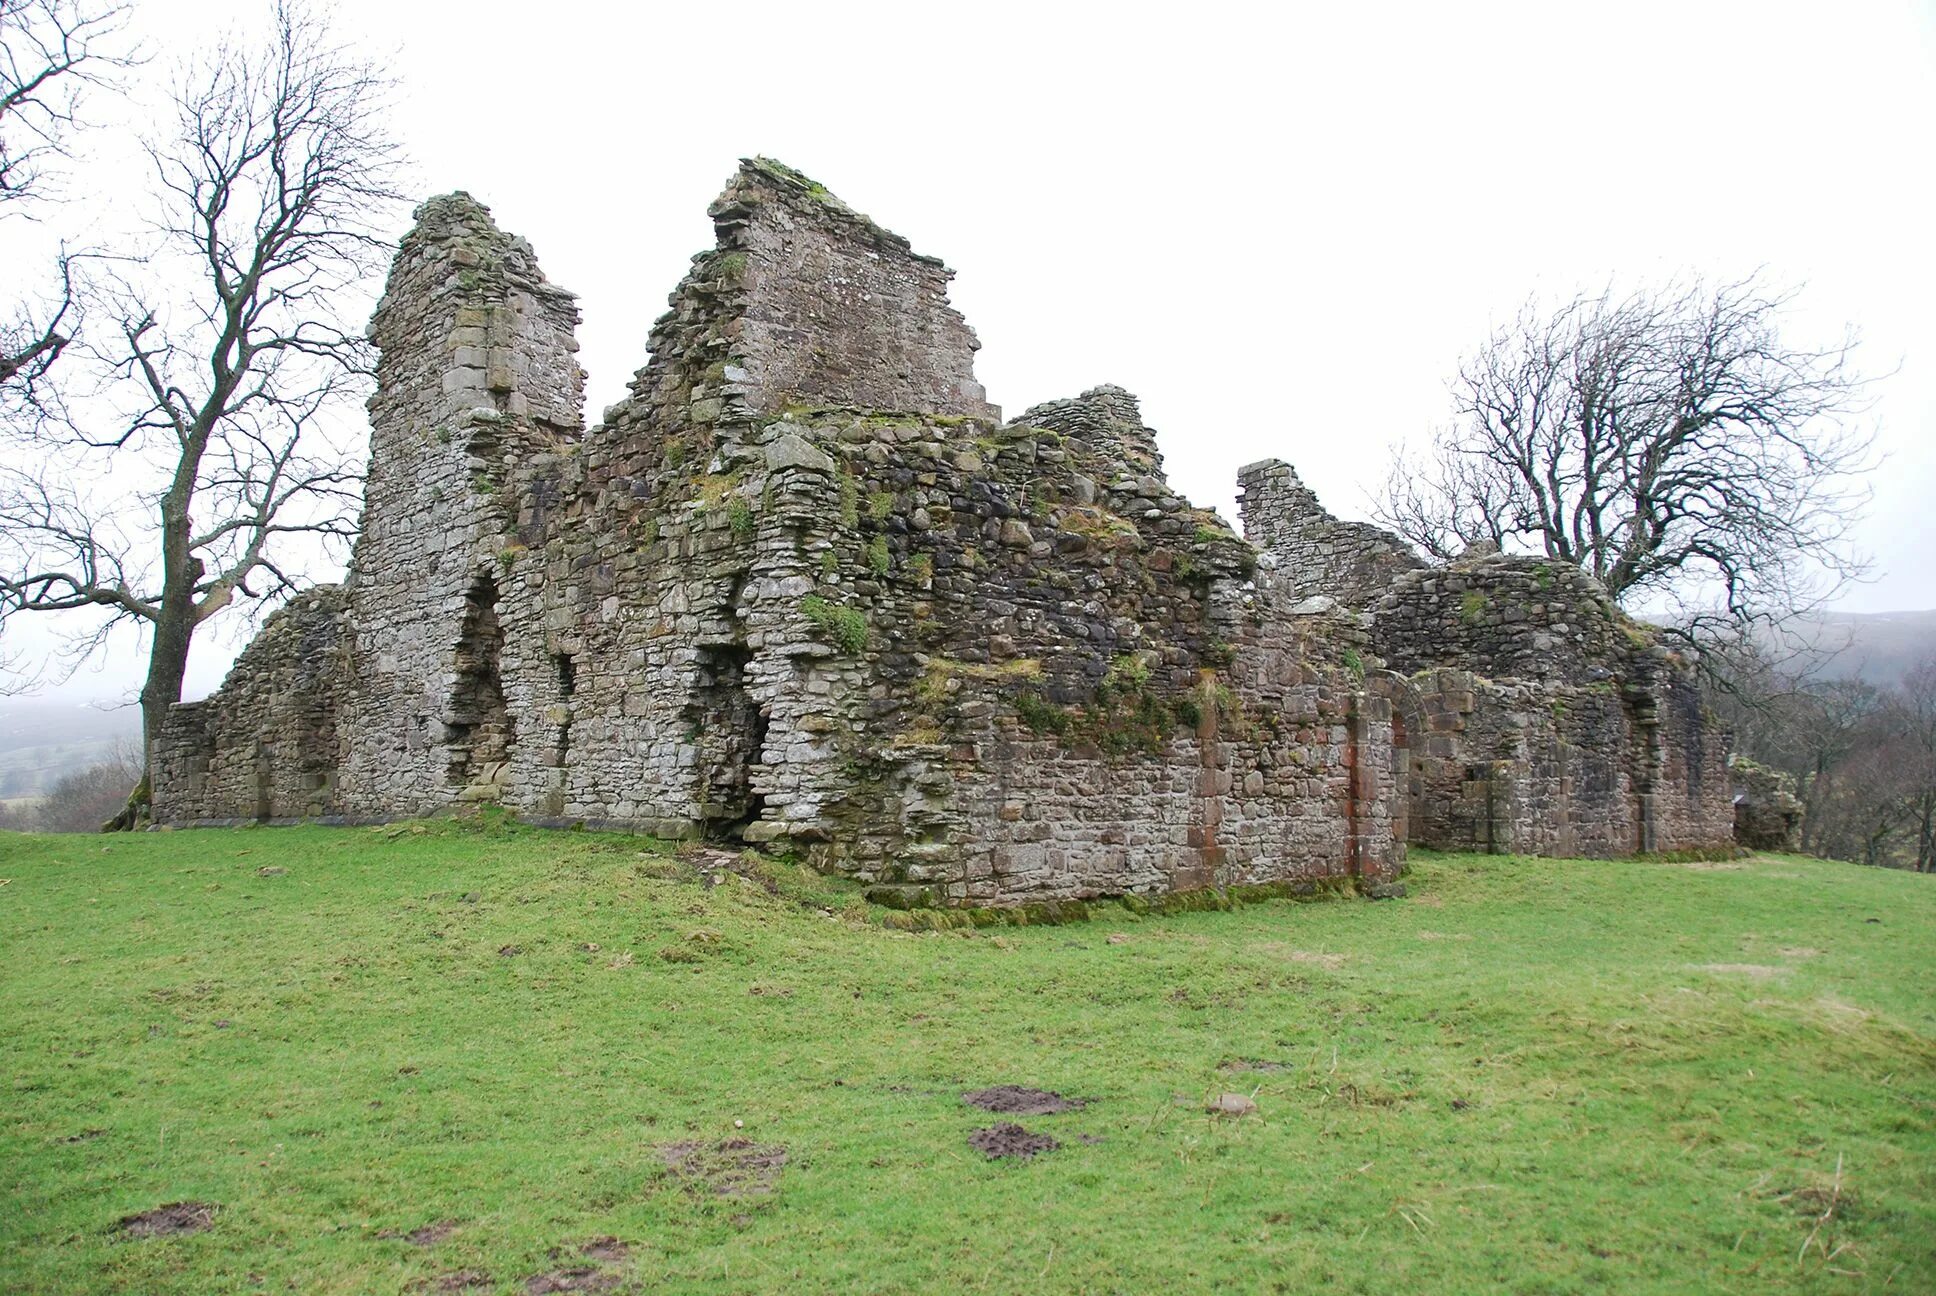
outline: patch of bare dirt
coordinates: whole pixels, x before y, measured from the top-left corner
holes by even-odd
[[[784,1145],[762,1145],[741,1137],[714,1143],[692,1140],[663,1144],[656,1150],[664,1163],[693,1191],[724,1197],[757,1197],[773,1193],[788,1156]]]
[[[968,1138],[969,1145],[991,1159],[1014,1158],[1030,1159],[1040,1153],[1054,1151],[1062,1145],[1050,1135],[1033,1133],[1016,1124],[1006,1122],[973,1131]]]
[[[394,1228],[381,1229],[374,1235],[378,1238],[389,1240],[402,1239],[415,1246],[427,1248],[441,1243],[459,1226],[456,1220],[443,1220],[416,1228],[407,1232]]]
[[[587,1259],[602,1263],[619,1263],[628,1259],[630,1255],[629,1245],[614,1237],[607,1236],[590,1240],[580,1248],[580,1254]]]
[[[444,1294],[484,1290],[497,1286],[489,1274],[479,1270],[465,1269],[434,1276],[411,1284],[412,1290]]]
[[[525,1280],[522,1290],[526,1296],[551,1296],[556,1293],[594,1293],[614,1291],[622,1281],[621,1276],[594,1266],[575,1266],[532,1276]]]
[[[1085,1101],[1069,1099],[1055,1092],[1014,1085],[1000,1085],[962,1093],[962,1100],[969,1105],[993,1113],[1021,1115],[1052,1115],[1081,1109],[1087,1105]]]
[[[126,1236],[141,1238],[173,1236],[199,1232],[209,1228],[219,1207],[213,1203],[193,1202],[176,1202],[125,1217],[117,1225]]]

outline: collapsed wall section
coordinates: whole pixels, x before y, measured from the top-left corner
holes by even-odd
[[[350,678],[345,661],[349,638],[347,593],[341,586],[324,586],[302,593],[273,613],[233,667],[223,688],[205,700],[173,706],[156,741],[152,776],[156,822],[171,824],[217,821],[296,820],[332,812],[342,753],[339,711]]]
[[[869,881],[879,899],[1006,904],[1258,881],[1350,881],[1356,869],[1387,878],[1396,868],[1388,832],[1370,860],[1360,860],[1351,827],[1355,795],[1367,823],[1386,802],[1354,786],[1353,744],[1380,740],[1354,712],[1352,682],[1336,649],[1327,668],[1308,662],[1308,644],[1240,598],[1253,554],[1212,514],[1198,510],[1120,454],[1122,444],[1153,442],[1127,392],[1107,387],[1040,408],[1005,428],[954,429],[920,422],[870,429],[863,420],[823,420],[805,433],[832,458],[840,524],[821,540],[814,595],[842,654],[864,662],[866,683],[835,732],[839,758],[860,776],[831,807],[838,826],[816,852],[823,863]]]
[[[1245,537],[1263,553],[1276,578],[1294,598],[1329,597],[1352,609],[1368,606],[1399,576],[1425,565],[1398,537],[1371,524],[1341,521],[1332,515],[1286,462],[1270,458],[1239,469],[1239,505]]]
[[[1732,815],[1725,774],[1726,736],[1707,711],[1692,673],[1658,642],[1658,633],[1625,617],[1597,583],[1571,564],[1496,555],[1401,574],[1372,605],[1371,645],[1403,682],[1399,691],[1413,718],[1404,755],[1412,842],[1448,849],[1593,857],[1718,846],[1730,841]]]
[[[1805,805],[1796,794],[1793,776],[1737,755],[1730,759],[1728,769],[1732,780],[1736,839],[1742,846],[1759,851],[1796,852],[1802,850],[1802,828],[1805,816]]]
[[[1572,563],[1526,557],[1496,555],[1402,573],[1370,600],[1375,648],[1392,668],[1405,674],[1437,665],[1472,670],[1491,678],[1543,680],[1580,684],[1607,681],[1630,655],[1654,648],[1654,634],[1623,616],[1601,586]]]

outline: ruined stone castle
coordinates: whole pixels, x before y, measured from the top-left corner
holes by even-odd
[[[1601,856],[1727,843],[1733,819],[1724,745],[1686,668],[1572,566],[1499,556],[1431,568],[1385,532],[1332,518],[1284,463],[1242,470],[1244,537],[1172,491],[1134,396],[1108,385],[1004,419],[973,378],[974,333],[947,300],[948,269],[781,164],[751,160],[711,207],[718,246],[694,258],[623,401],[586,429],[572,295],[544,278],[532,249],[462,192],[426,201],[401,246],[370,332],[380,354],[363,525],[346,582],[303,594],[273,616],[213,697],[175,707],[156,747],[155,812],[159,822],[376,821],[496,802],[528,819],[768,845],[866,883],[873,899],[907,905],[1001,905],[1263,883],[1392,888],[1408,842],[1461,849]]]

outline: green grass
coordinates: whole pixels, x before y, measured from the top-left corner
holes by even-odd
[[[634,838],[445,825],[396,830],[233,830],[116,837],[0,837],[0,1292],[396,1292],[438,1273],[477,1269],[508,1293],[599,1234],[628,1241],[627,1290],[679,1292],[1921,1292],[1936,1289],[1936,894],[1928,878],[1773,856],[1729,866],[1421,856],[1402,902],[1275,903],[1141,920],[1123,910],[1086,924],[908,935],[868,923],[846,890],[778,866],[779,895],[730,874],[716,887]],[[986,1162],[964,1140],[994,1118],[962,1105],[961,1089],[999,1083],[1037,1085],[1092,1100],[1079,1113],[1019,1119],[1064,1147],[1030,1162]],[[739,1135],[789,1150],[775,1193],[763,1198],[713,1198],[667,1171],[660,1145]],[[128,1241],[115,1228],[127,1214],[182,1199],[220,1203],[214,1227],[194,1236]],[[1202,1101],[1220,1091],[1256,1092],[1259,1116],[1211,1120]],[[445,1220],[457,1227],[428,1249],[380,1233]]]

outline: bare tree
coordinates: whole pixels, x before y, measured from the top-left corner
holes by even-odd
[[[348,437],[332,436],[332,414],[367,391],[368,343],[342,322],[388,256],[383,227],[394,205],[398,152],[383,129],[388,83],[370,63],[333,42],[325,26],[293,0],[283,0],[265,42],[216,46],[185,68],[171,96],[174,118],[167,132],[145,143],[157,185],[156,251],[103,272],[89,290],[89,331],[75,344],[95,385],[58,426],[38,425],[31,434],[38,461],[0,474],[0,628],[26,614],[96,611],[95,630],[76,645],[85,655],[115,626],[133,621],[148,636],[148,669],[141,695],[146,758],[169,706],[179,700],[190,646],[199,628],[239,601],[274,600],[294,590],[300,561],[352,534],[359,479]],[[120,820],[127,827],[146,803],[145,777]],[[104,502],[131,496],[143,507],[124,514]]]
[[[1379,518],[1432,555],[1449,559],[1480,540],[1573,563],[1594,574],[1617,600],[1663,598],[1718,608],[1722,618],[1736,622],[1820,597],[1862,569],[1847,540],[1866,495],[1858,477],[1870,466],[1871,437],[1848,422],[1863,409],[1864,380],[1850,368],[1851,341],[1819,351],[1784,343],[1777,326],[1793,295],[1772,291],[1753,278],[1709,288],[1698,282],[1630,295],[1581,297],[1548,314],[1530,303],[1461,368],[1453,386],[1456,420],[1423,455],[1395,463]]]
[[[77,0],[0,0],[0,213],[13,218],[31,218],[35,206],[49,202],[51,168],[69,158],[74,137],[80,128],[83,91],[130,64],[132,54],[117,40],[129,15],[126,3],[83,4]],[[10,303],[13,316],[0,327],[0,395],[9,402],[28,399],[69,342],[77,309],[73,256],[64,249],[56,256],[52,283],[42,301]]]
[[[128,790],[143,774],[143,763],[137,745],[131,741],[118,743],[107,759],[62,776],[50,786],[18,826],[23,830],[57,833],[99,832],[103,821],[117,814],[127,799]]]

